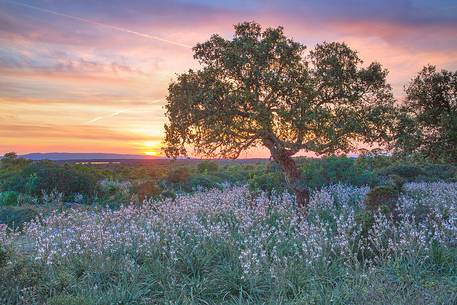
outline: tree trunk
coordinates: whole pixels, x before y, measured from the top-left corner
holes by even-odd
[[[308,205],[310,196],[308,188],[302,184],[300,171],[298,169],[294,160],[290,156],[284,155],[283,156],[279,155],[277,158],[273,157],[280,166],[285,176],[286,182],[289,188],[295,193],[296,199],[297,208],[305,214]]]
[[[307,187],[302,184],[300,172],[291,156],[287,155],[269,147],[273,158],[280,166],[284,174],[287,185],[295,194],[297,207],[301,212],[306,213],[307,206],[309,202],[310,193]]]

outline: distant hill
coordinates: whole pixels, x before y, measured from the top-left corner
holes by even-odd
[[[51,160],[55,161],[70,160],[129,160],[136,159],[134,160],[153,159],[160,159],[160,157],[154,157],[142,155],[121,154],[105,153],[29,153],[31,154],[20,155],[20,157],[32,160]]]

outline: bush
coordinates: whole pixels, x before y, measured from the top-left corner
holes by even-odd
[[[189,178],[190,174],[189,169],[186,167],[180,167],[170,170],[170,171],[167,176],[166,179],[168,182],[176,184],[183,184],[187,182]]]
[[[424,165],[423,170],[427,176],[428,177],[432,180],[450,180],[455,178],[453,177],[457,177],[457,167],[451,165],[437,164]]]
[[[400,176],[396,175],[390,175],[389,178],[388,182],[389,186],[393,187],[395,190],[400,191],[402,190],[403,186],[405,183],[406,182],[405,179]]]
[[[367,210],[372,211],[377,211],[379,208],[383,212],[387,214],[393,213],[396,207],[399,195],[399,191],[391,186],[377,186],[370,191],[367,195],[364,201],[365,206]]]
[[[395,175],[397,175],[403,178],[405,178],[409,180],[413,180],[419,176],[427,175],[426,174],[420,167],[416,165],[404,164],[399,164],[397,165],[393,165],[388,167],[381,170],[380,169],[380,174],[384,176]]]
[[[16,206],[18,203],[18,193],[13,191],[6,191],[0,193],[0,207],[3,206]]]
[[[0,223],[5,224],[9,227],[14,228],[12,229],[20,228],[26,223],[36,218],[39,214],[34,208],[30,207],[4,207],[0,209]]]
[[[98,204],[103,206],[108,205],[109,207],[117,209],[123,204],[128,203],[131,199],[132,193],[131,195],[132,184],[128,181],[119,181],[107,179],[99,182],[98,186],[98,190],[97,197],[93,200]]]
[[[218,170],[218,165],[217,163],[213,161],[206,160],[201,162],[197,165],[197,169],[199,173],[206,173],[217,172]]]
[[[132,187],[132,192],[137,195],[139,200],[142,202],[144,199],[157,196],[160,195],[161,191],[162,191],[160,187],[153,181],[146,181],[137,184]]]
[[[97,183],[97,179],[92,175],[86,174],[68,165],[60,166],[48,161],[42,161],[33,163],[24,168],[22,171],[8,178],[3,184],[3,189],[6,189],[35,196],[40,196],[43,191],[47,193],[54,191],[62,193],[66,199],[71,199],[72,195],[76,193],[84,194],[91,197],[95,192]]]
[[[249,185],[252,190],[261,190],[267,192],[272,192],[273,190],[280,191],[284,191],[286,188],[286,186],[283,174],[279,172],[270,172],[268,173],[258,174],[253,177],[249,180]]]
[[[318,188],[327,185],[340,183],[361,186],[366,185],[373,186],[379,183],[379,177],[375,172],[364,168],[356,163],[356,159],[353,158],[332,156],[324,159],[306,159],[300,163],[303,177],[309,187],[314,188]]]
[[[190,183],[192,187],[193,190],[201,189],[210,189],[217,188],[219,187],[219,183],[221,179],[219,177],[210,175],[197,175],[199,176],[194,176],[190,178]]]

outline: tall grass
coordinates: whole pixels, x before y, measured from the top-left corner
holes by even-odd
[[[400,197],[393,211],[370,212],[364,209],[363,201],[370,188],[335,185],[313,192],[308,218],[304,219],[296,214],[289,194],[253,195],[244,187],[208,191],[179,197],[175,200],[149,201],[140,206],[129,205],[117,210],[88,211],[68,210],[28,224],[22,232],[10,233],[0,227],[0,241],[2,245],[1,271],[5,280],[0,283],[1,304],[280,304],[455,304],[457,297],[457,184],[441,183],[409,183]]]

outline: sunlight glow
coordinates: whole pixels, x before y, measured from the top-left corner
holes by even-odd
[[[144,153],[145,155],[152,156],[159,156],[160,153],[157,151],[148,151]]]
[[[145,143],[144,141],[144,146],[149,148],[153,148],[159,146],[160,142],[161,141],[146,141]]]

